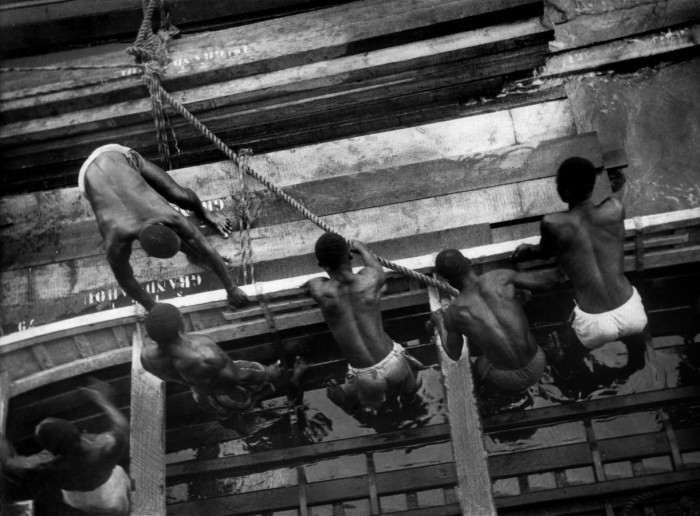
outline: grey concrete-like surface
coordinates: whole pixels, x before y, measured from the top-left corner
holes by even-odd
[[[596,130],[602,141],[620,139],[626,151],[629,165],[624,171],[627,180],[623,197],[628,217],[700,207],[700,56],[686,62],[661,64],[652,68],[645,68],[629,74],[589,74],[567,80],[566,87],[579,133]]]

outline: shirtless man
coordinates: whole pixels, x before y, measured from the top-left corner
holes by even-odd
[[[184,321],[178,309],[170,304],[160,303],[150,310],[145,319],[145,325],[148,335],[156,343],[145,346],[140,357],[144,369],[165,381],[173,381],[189,387],[195,400],[202,408],[217,415],[218,419],[225,419],[252,409],[264,397],[282,389],[287,381],[282,373],[279,361],[268,367],[256,362],[233,361],[209,336],[184,332]],[[302,357],[297,357],[289,382],[290,387],[298,388],[301,377],[308,367]]]
[[[385,281],[385,276],[382,266],[361,242],[354,241],[351,248],[339,234],[326,233],[317,240],[315,252],[320,267],[324,268],[331,278],[315,278],[306,283],[310,294],[319,304],[327,324],[348,363],[347,381],[341,386],[333,381],[329,383],[327,391],[329,399],[353,416],[360,409],[375,411],[387,400],[387,394],[400,394],[408,399],[412,398],[419,386],[415,371],[424,368],[422,364],[410,356],[400,344],[394,342],[384,331],[381,316],[380,301]],[[352,272],[351,253],[361,256],[366,266],[356,274]]]
[[[192,211],[227,239],[232,229],[230,220],[221,214],[205,209],[196,194],[191,190],[180,186],[164,171],[129,148],[114,144],[109,144],[96,149],[82,166],[79,177],[79,186],[82,193],[91,204],[106,248],[108,261],[119,284],[126,293],[149,311],[156,302],[136,280],[129,262],[133,240],[139,240],[143,249],[148,255],[159,258],[171,258],[182,248],[194,261],[209,266],[221,280],[227,292],[229,303],[235,307],[244,306],[248,300],[244,292],[233,283],[228,274],[224,261],[207,240],[193,224],[171,206],[170,202]]]
[[[535,291],[552,290],[556,285],[556,280],[542,274],[516,272],[508,269],[493,270],[478,277],[471,267],[471,262],[456,249],[448,249],[439,253],[436,259],[436,271],[460,292],[447,309],[436,311],[432,317],[440,335],[444,350],[452,360],[458,360],[462,354],[464,336],[484,353],[478,358],[475,365],[479,380],[487,380],[503,389],[515,392],[523,390],[538,382],[545,370],[545,356],[530,331],[528,321],[516,289]]]
[[[47,417],[36,427],[35,437],[44,449],[35,455],[27,456],[17,455],[13,447],[4,439],[0,438],[0,461],[5,472],[11,476],[29,483],[41,483],[61,490],[64,503],[83,512],[108,516],[126,516],[129,512],[129,497],[131,485],[128,475],[118,464],[128,451],[129,441],[129,424],[125,417],[98,390],[82,389],[86,396],[105,412],[110,422],[110,430],[99,434],[83,433],[69,421]]]
[[[619,199],[612,197],[595,206],[590,198],[596,181],[596,171],[592,163],[583,158],[573,157],[564,161],[557,171],[557,190],[562,200],[569,204],[569,211],[545,216],[541,224],[541,239],[539,245],[522,244],[514,252],[513,259],[524,260],[556,256],[558,262],[573,284],[576,300],[574,311],[573,330],[585,348],[575,345],[571,351],[581,356],[612,341],[622,340],[628,347],[628,366],[634,370],[644,367],[644,335],[647,319],[640,295],[624,276],[624,207]]]

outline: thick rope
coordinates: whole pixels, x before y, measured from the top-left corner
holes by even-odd
[[[152,112],[156,131],[160,159],[162,167],[167,170],[172,170],[172,163],[169,143],[168,126],[163,110],[162,102],[159,94],[160,88],[160,76],[168,60],[167,42],[180,31],[169,23],[162,0],[143,0],[144,16],[134,44],[125,51],[134,56],[139,64],[144,65],[144,77],[146,81],[151,99]],[[152,20],[157,7],[161,16],[161,25],[156,35],[153,30]]]
[[[165,99],[192,125],[211,141],[232,161],[246,173],[256,179],[278,197],[290,205],[312,222],[325,231],[335,233],[330,226],[296,200],[288,195],[279,187],[264,176],[258,173],[246,164],[241,164],[237,154],[205,126],[190,112],[186,108],[159,85],[158,85],[160,96]],[[375,255],[381,265],[423,283],[434,286],[444,292],[453,296],[459,295],[459,291],[442,281],[427,276],[397,264]],[[346,240],[350,245],[350,240]]]

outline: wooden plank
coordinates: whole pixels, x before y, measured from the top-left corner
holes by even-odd
[[[284,465],[295,466],[312,460],[316,461],[346,455],[349,449],[357,453],[371,453],[397,447],[442,442],[449,439],[449,428],[446,423],[418,428],[318,443],[280,450],[261,451],[256,453],[231,456],[216,459],[192,461],[172,464],[167,467],[167,480],[169,485],[184,481],[186,478],[221,475],[237,476],[250,471],[275,469]]]
[[[456,103],[461,99],[496,94],[501,76],[529,69],[542,63],[544,45],[523,48],[514,54],[507,52],[470,61],[468,66],[457,67],[446,65],[430,73],[417,75],[415,80],[392,76],[383,84],[373,86],[360,83],[350,89],[308,97],[298,93],[276,100],[276,104],[268,106],[268,101],[253,102],[196,114],[204,124],[230,146],[252,148],[260,152],[406,125],[404,113],[428,114],[433,109],[440,118],[441,106],[456,108]],[[8,147],[6,151],[5,182],[17,189],[28,181],[35,182],[66,175],[72,179],[80,164],[94,147],[116,141],[136,149],[148,159],[157,160],[157,154],[152,124],[145,116],[141,123],[125,128],[108,129],[66,136],[59,142],[47,134],[34,134],[22,145]],[[175,115],[172,119],[180,150],[177,156],[177,164],[189,164],[219,159],[220,153],[201,133]],[[77,121],[70,127],[77,131],[82,126]],[[33,176],[29,179],[24,172],[30,172]],[[66,131],[56,129],[56,134]]]
[[[640,0],[614,0],[604,5],[596,2],[591,2],[574,6],[575,2],[558,2],[556,8],[551,4],[545,3],[545,16],[555,28],[556,40],[551,45],[553,51],[560,51],[649,32],[695,20],[700,17],[700,11],[693,0],[668,0],[662,4]]]
[[[10,398],[10,381],[8,371],[7,371],[0,367],[0,435],[3,439],[7,439],[7,424],[8,410]],[[4,472],[2,471],[2,467],[0,464],[0,507],[7,503],[6,495],[7,491],[5,483],[6,481]]]
[[[499,509],[505,509],[515,507],[524,508],[530,505],[568,501],[575,499],[583,499],[591,497],[599,498],[607,495],[629,491],[638,491],[646,489],[659,488],[680,483],[700,480],[700,470],[695,469],[687,471],[657,474],[618,480],[614,480],[592,484],[575,486],[559,489],[551,489],[540,491],[534,491],[520,496],[496,497],[496,504]]]
[[[295,486],[254,492],[242,493],[236,495],[219,497],[206,500],[168,505],[168,515],[176,515],[206,514],[210,516],[222,516],[234,513],[257,513],[295,508],[297,501],[297,488]],[[377,474],[377,488],[379,496],[414,490],[437,488],[455,483],[457,478],[453,462],[407,469]],[[369,487],[365,475],[343,479],[315,482],[308,485],[308,504],[313,505],[329,504],[340,501],[365,498],[369,497]]]
[[[492,433],[533,426],[545,426],[578,419],[585,417],[594,418],[613,412],[622,413],[636,412],[662,406],[666,403],[691,403],[700,399],[700,388],[695,386],[676,388],[594,400],[585,403],[578,403],[557,407],[535,409],[527,411],[491,416],[484,423],[485,432]]]
[[[450,35],[356,55],[289,68],[261,75],[257,75],[190,89],[175,94],[177,99],[214,131],[218,131],[205,114],[226,106],[252,106],[256,102],[264,101],[267,112],[276,104],[289,102],[289,94],[307,92],[304,96],[323,96],[333,91],[328,89],[344,84],[351,86],[361,82],[363,89],[370,90],[372,83],[377,83],[380,76],[388,76],[406,71],[418,79],[430,74],[428,68],[468,59],[470,69],[475,70],[488,63],[492,56],[480,57],[497,51],[513,50],[545,38],[549,31],[536,18],[527,21]],[[151,120],[150,99],[143,98],[80,111],[48,117],[7,123],[0,129],[0,146],[11,146],[44,140],[60,135],[63,141],[65,137],[79,134],[94,133],[102,129],[113,129]],[[398,86],[408,78],[398,76],[387,84]],[[485,76],[473,72],[472,81]],[[255,116],[264,116],[264,111],[260,110]],[[241,125],[250,126],[244,119]],[[503,57],[508,58],[514,52],[510,52]],[[453,74],[460,72],[453,69]]]
[[[11,388],[11,395],[16,396],[33,389],[97,370],[125,363],[129,361],[131,357],[131,350],[127,348],[121,348],[116,350],[87,358],[60,365],[42,372],[23,378],[14,381]]]
[[[235,77],[264,73],[305,63],[338,58],[350,54],[417,39],[435,27],[439,32],[440,24],[512,8],[537,4],[531,0],[502,0],[498,2],[454,0],[444,0],[438,3],[423,0],[389,1],[366,0],[310,13],[203,34],[185,36],[170,42],[171,60],[164,73],[166,89],[176,89],[189,82],[190,87]],[[131,58],[107,46],[104,50],[96,49],[89,54],[81,56],[83,64],[104,63],[132,63]],[[120,77],[119,71],[108,75],[101,70],[102,74],[91,71],[76,71],[60,74],[43,72],[46,76],[46,82],[92,80],[101,76]],[[12,77],[5,89],[28,88],[42,84],[38,77],[27,74],[23,77]],[[70,51],[55,57],[56,64],[73,64]],[[7,66],[36,63],[36,60],[12,60]],[[344,31],[336,30],[341,25]]]
[[[457,492],[463,513],[477,515],[496,514],[493,499],[485,449],[483,442],[481,421],[473,386],[468,348],[465,344],[461,358],[456,362],[449,359],[443,349],[439,334],[435,332],[435,341],[438,348],[449,417],[450,430],[454,457],[456,463],[458,482]],[[433,312],[443,307],[437,289],[429,286],[430,307]]]
[[[683,28],[670,30],[618,41],[611,42],[561,53],[550,57],[544,70],[544,76],[562,75],[582,72],[640,58],[657,56],[668,53],[695,47],[700,37],[700,24],[693,24]]]
[[[11,4],[0,11],[0,45],[5,53],[30,49],[35,53],[39,50],[61,45],[99,41],[121,37],[131,40],[143,17],[142,4],[139,0],[114,0],[95,3],[88,0],[72,0],[67,2],[48,4],[40,2],[28,2]],[[254,2],[222,2],[214,0],[195,2],[188,0],[170,1],[166,6],[171,18],[178,26],[191,31],[194,23],[199,30],[220,23],[220,18],[235,17],[237,23],[280,15],[281,9],[284,14],[293,13],[298,10],[313,8],[314,0],[265,0]],[[336,0],[332,3],[343,3],[343,0]]]
[[[402,166],[308,182],[284,188],[285,192],[303,204],[318,216],[324,216],[399,203],[553,176],[556,164],[571,155],[587,157],[599,168],[602,164],[602,158],[595,132],[575,137],[563,138],[499,149],[483,154],[420,162]],[[31,230],[32,238],[15,230],[6,231],[4,248],[0,252],[0,266],[5,270],[32,266],[102,254],[101,238],[96,230],[96,223],[81,220],[74,224],[67,222],[57,228],[48,221],[34,225]],[[257,189],[251,196],[255,214],[253,228],[302,220],[301,214],[269,192]],[[232,200],[220,199],[223,210],[233,210]],[[345,192],[354,192],[348,197]]]
[[[136,516],[166,516],[165,481],[165,385],[163,381],[144,370],[141,364],[140,357],[143,347],[141,330],[138,326],[133,336],[132,349],[131,421],[130,444],[130,475],[134,484],[134,489],[131,500],[131,515]]]

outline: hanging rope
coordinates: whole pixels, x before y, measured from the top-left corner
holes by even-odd
[[[334,232],[330,226],[268,179],[255,171],[244,162],[240,160],[238,155],[204,125],[189,111],[163,88],[160,82],[160,75],[167,62],[167,42],[173,35],[180,33],[178,29],[170,25],[164,12],[163,0],[144,0],[144,18],[133,46],[127,49],[127,53],[135,56],[138,63],[145,63],[144,76],[151,96],[153,114],[158,136],[159,152],[164,166],[171,169],[167,132],[163,111],[162,100],[164,99],[192,125],[213,143],[243,172],[255,178],[278,197],[298,211],[306,218],[326,232]],[[381,265],[420,282],[433,286],[453,296],[459,295],[459,291],[442,281],[422,274],[374,255]],[[156,8],[157,3],[161,14],[161,29],[156,36],[152,29],[152,18]],[[248,225],[246,231],[249,231],[249,218],[243,222]],[[244,252],[252,254],[252,249]],[[350,246],[350,241],[346,239]]]
[[[204,125],[180,103],[159,85],[158,86],[160,97],[168,101],[173,108],[177,111],[192,125],[217,146],[224,154],[247,174],[255,178],[278,197],[293,207],[308,219],[326,232],[334,232],[331,227],[301,204],[264,176],[255,171],[245,163],[241,164],[238,155]],[[435,287],[453,296],[459,295],[459,291],[444,282],[427,276],[375,255],[381,265],[413,279]]]
[[[143,65],[144,78],[148,88],[151,99],[152,113],[156,130],[160,160],[163,168],[167,170],[173,169],[169,144],[168,127],[164,113],[161,99],[159,95],[160,83],[160,77],[168,61],[167,42],[179,34],[179,29],[170,23],[164,8],[163,0],[143,0],[144,16],[134,44],[125,51],[134,56],[139,64]],[[157,7],[160,14],[160,27],[156,34],[153,30],[153,18]]]

